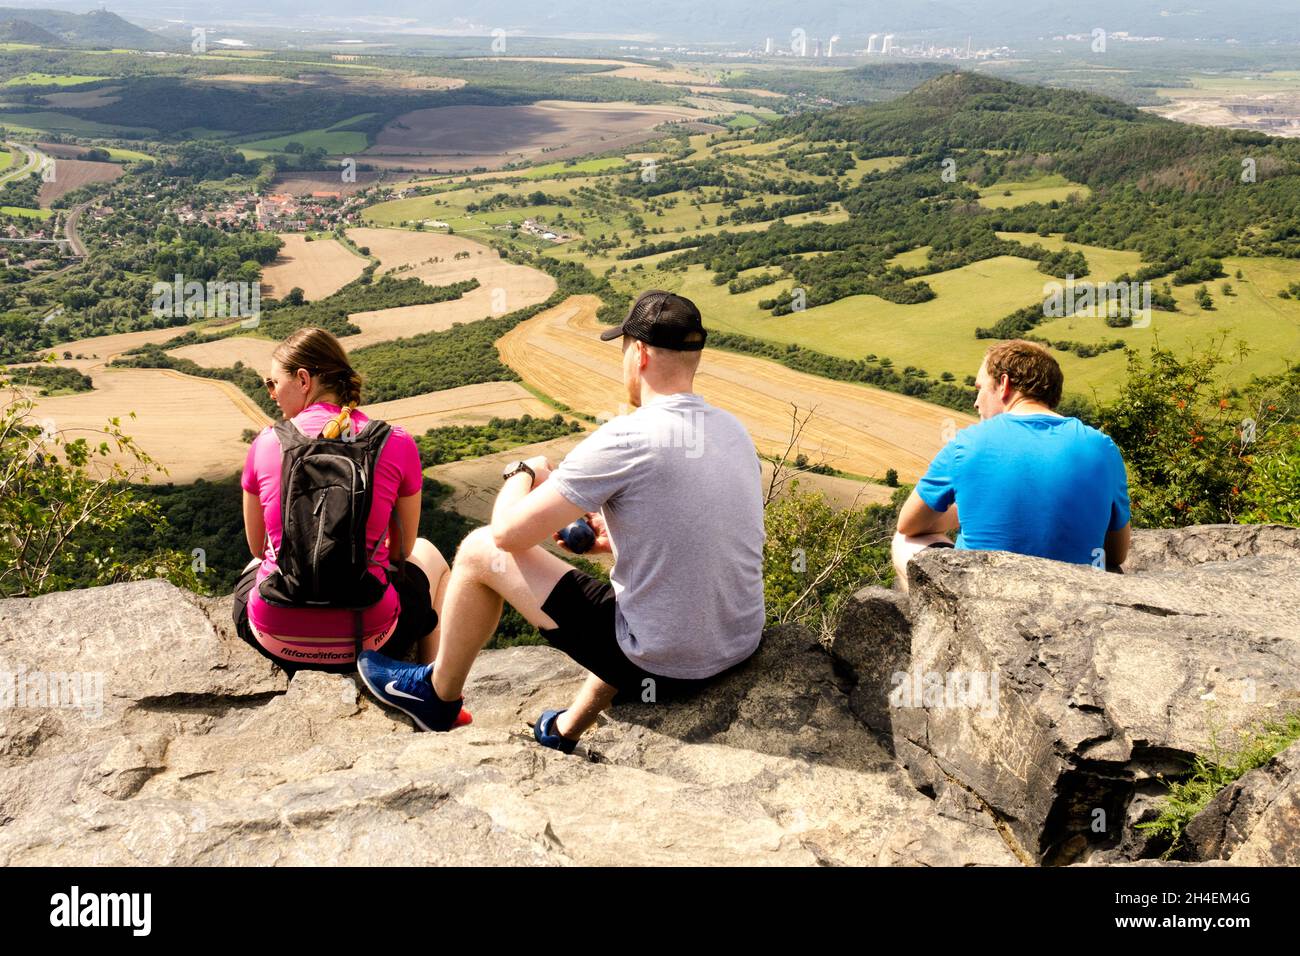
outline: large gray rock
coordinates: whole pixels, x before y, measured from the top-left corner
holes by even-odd
[[[1137,533],[1135,573],[1118,574],[1005,553],[931,549],[910,563],[907,626],[890,609],[898,597],[876,588],[862,591],[828,649],[859,677],[850,697],[865,722],[892,735],[896,754],[920,790],[941,799],[953,789],[995,819],[1021,860],[1065,864],[1099,852],[1107,859],[1130,859],[1157,851],[1131,824],[1151,817],[1165,777],[1185,772],[1194,754],[1204,752],[1215,729],[1248,725],[1300,705],[1300,530],[1276,528],[1198,528],[1180,532]],[[896,621],[899,633],[872,635],[861,619]],[[917,689],[910,699],[899,690]]]
[[[19,707],[0,711],[0,865],[267,864],[821,864],[966,865],[1016,862],[990,820],[973,825],[918,794],[874,735],[853,716],[832,659],[794,630],[774,631],[753,664],[687,705],[642,705],[614,710],[574,757],[539,748],[527,726],[545,706],[566,703],[582,681],[583,671],[547,647],[484,652],[465,695],[475,723],[448,734],[416,734],[404,717],[374,706],[350,678],[303,672],[290,682],[229,632],[229,601],[209,601],[154,581],[0,603],[0,660],[9,671],[100,673],[104,677],[102,708]]]
[[[1278,525],[1223,525],[1195,526],[1177,529],[1140,530],[1134,534],[1130,553],[1124,564],[1126,574],[1191,569],[1211,562],[1232,561],[1246,557],[1274,555],[1295,559],[1300,543],[1300,530]]]

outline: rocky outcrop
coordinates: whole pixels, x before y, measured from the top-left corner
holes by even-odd
[[[922,792],[972,802],[998,820],[1021,860],[1065,864],[1098,854],[1102,860],[1132,859],[1158,852],[1133,825],[1151,819],[1166,778],[1186,772],[1193,755],[1206,751],[1211,735],[1300,708],[1300,530],[1225,526],[1136,534],[1134,573],[1118,574],[1004,553],[931,550],[909,565],[908,635],[872,633],[864,621],[879,621],[901,612],[897,595],[871,588],[856,597],[857,610],[828,648],[861,678],[850,698],[863,721],[892,738],[896,754]],[[886,680],[901,673],[909,674],[917,706],[883,706],[897,689]]]
[[[1134,534],[1130,553],[1124,564],[1126,574],[1190,569],[1215,562],[1235,561],[1242,558],[1272,556],[1295,559],[1298,529],[1273,525],[1204,525],[1178,529],[1143,530]]]
[[[557,652],[538,646],[483,653],[466,693],[475,723],[449,734],[416,734],[407,719],[373,705],[350,678],[303,672],[290,681],[230,633],[228,601],[208,602],[156,580],[0,603],[0,669],[46,674],[103,673],[102,712],[44,706],[0,710],[0,864],[652,864],[1001,864],[1015,861],[991,824],[954,819],[912,787],[885,747],[854,718],[833,661],[816,643],[795,630],[773,631],[756,660],[691,706],[640,705],[612,712],[575,757],[537,747],[527,726],[545,706],[568,702],[584,673]]]
[[[616,707],[571,757],[537,747],[527,726],[543,708],[567,703],[584,673],[556,651],[533,646],[483,653],[465,695],[475,723],[448,734],[415,734],[405,717],[374,706],[352,678],[304,672],[290,680],[231,634],[228,599],[205,599],[154,580],[0,603],[0,691],[14,705],[0,708],[0,864],[770,864],[997,865],[1134,860],[1160,851],[1133,835],[1163,786],[1156,775],[1179,772],[1216,726],[1233,727],[1294,706],[1300,665],[1294,622],[1300,606],[1300,531],[1211,528],[1138,535],[1133,574],[1117,575],[1006,554],[933,551],[911,564],[911,597],[870,587],[855,596],[826,646],[796,628],[772,628],[754,660],[690,702]],[[1266,862],[1292,858],[1295,824],[1294,754],[1238,780],[1240,794],[1203,813],[1200,859]]]

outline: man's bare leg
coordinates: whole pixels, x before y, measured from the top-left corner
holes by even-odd
[[[541,611],[541,607],[560,578],[571,569],[570,565],[538,545],[518,554],[499,550],[492,541],[490,529],[485,526],[470,533],[460,545],[448,577],[441,613],[441,631],[433,675],[434,692],[445,702],[459,698],[475,658],[494,632],[506,600],[534,626],[551,629],[557,626],[555,621]]]
[[[907,594],[908,584],[906,567],[910,559],[930,545],[939,543],[951,545],[951,540],[947,535],[940,533],[931,533],[908,536],[896,532],[891,542],[891,557],[895,570],[895,582],[897,588]]]
[[[618,690],[593,674],[589,674],[584,684],[567,710],[556,718],[554,725],[555,731],[563,737],[576,741],[583,732],[595,724],[599,714],[611,704]]]

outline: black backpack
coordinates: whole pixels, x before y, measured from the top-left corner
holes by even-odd
[[[346,432],[340,438],[306,437],[292,421],[282,420],[274,426],[282,451],[280,499],[283,540],[276,558],[277,568],[258,586],[262,599],[272,606],[349,609],[355,611],[355,639],[360,645],[362,612],[384,598],[389,583],[368,572],[383,538],[367,555],[365,531],[372,504],[376,463],[392,431],[387,422],[370,419],[359,433]]]

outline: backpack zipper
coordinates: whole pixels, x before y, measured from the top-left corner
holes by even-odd
[[[322,542],[324,522],[319,519],[319,513],[324,504],[328,489],[323,489],[312,516],[317,517],[317,533],[315,546],[313,552],[312,568],[313,572],[313,592],[319,599],[320,595],[320,577],[319,573],[320,567],[319,553]]]

